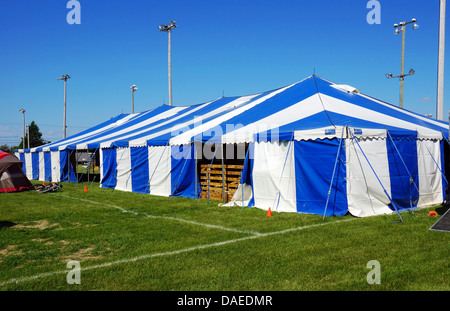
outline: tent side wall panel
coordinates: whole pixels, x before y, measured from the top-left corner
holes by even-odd
[[[50,151],[51,159],[51,181],[55,182],[59,182],[61,180],[60,163],[59,151]]]
[[[269,208],[282,212],[297,212],[295,172],[294,149],[293,142],[286,141],[284,142],[263,142],[255,143],[254,150],[254,156],[252,176],[253,187],[254,205],[259,208],[267,210]]]
[[[33,177],[32,159],[31,154],[32,153],[28,152],[24,154],[25,156],[25,164],[24,162],[26,169],[26,175],[28,179],[32,179]]]
[[[72,164],[70,161],[70,158],[71,150],[65,149],[67,150],[63,150],[59,151],[59,155],[60,159],[59,164],[60,162],[60,171],[61,181],[77,182],[76,178],[75,173],[73,169]]]
[[[346,190],[345,149],[343,144],[339,150],[340,139],[325,140],[305,141],[295,141],[295,166],[297,207],[297,211],[303,213],[309,213],[323,215],[326,207],[326,216],[343,216],[348,212]],[[332,180],[333,182],[329,197],[328,194]],[[338,150],[340,154],[337,156]]]
[[[388,157],[391,188],[391,198],[399,209],[416,208],[419,198],[419,182],[417,165],[418,161],[417,154],[417,148],[416,137],[413,139],[396,139],[392,134],[393,140],[388,139],[386,140]]]
[[[25,153],[19,153],[19,157],[17,158],[21,159],[19,160],[23,162],[21,168],[22,170],[25,175],[27,174],[26,169],[26,162]]]
[[[172,188],[171,193],[172,196],[179,196],[191,198],[195,198],[195,194],[197,193],[197,197],[200,196],[201,190],[199,181],[199,177],[195,180],[196,175],[195,170],[196,166],[194,156],[194,148],[192,143],[191,145],[171,146],[171,184]],[[197,192],[195,189],[195,185],[197,185]]]
[[[44,152],[44,163],[45,169],[44,175],[45,177],[45,181],[52,181],[52,165],[51,156],[49,151],[45,151],[47,152]]]
[[[419,197],[418,207],[434,204],[440,204],[443,200],[443,194],[442,175],[440,169],[441,163],[441,141],[437,140],[417,140],[418,165],[420,198]]]
[[[39,153],[35,152],[33,152],[31,153],[32,161],[32,179],[35,180],[39,180]]]
[[[148,169],[148,149],[145,147],[130,147],[131,165],[131,171],[132,191],[139,193],[149,193],[148,180],[149,180]]]
[[[42,152],[37,153],[39,154],[39,175],[38,179],[44,181],[45,179],[45,167],[44,152],[40,151]]]
[[[371,139],[358,139],[359,146],[353,139],[346,139],[347,179],[347,187],[348,209],[351,214],[358,217],[362,217],[393,213],[389,207],[390,201],[388,195],[391,196],[391,190],[388,160],[386,142],[386,138]],[[388,194],[384,193],[384,188]]]
[[[115,189],[117,182],[117,171],[116,152],[116,148],[109,148],[107,149],[101,149],[101,164],[100,162],[101,170],[101,187]]]
[[[125,191],[132,191],[131,169],[131,165],[130,148],[116,148],[117,155],[116,153],[117,167],[117,183],[115,189]]]
[[[148,148],[148,171],[149,193],[152,195],[158,195],[167,197],[171,195],[171,147],[167,146],[152,146]]]

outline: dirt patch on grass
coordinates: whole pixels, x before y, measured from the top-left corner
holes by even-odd
[[[23,254],[23,252],[19,250],[17,250],[17,245],[9,245],[4,249],[0,249],[0,263],[5,258],[12,255],[19,255]]]
[[[67,256],[63,258],[63,259],[64,262],[68,262],[70,260],[76,260],[80,261],[92,259],[99,259],[103,258],[100,256],[94,256],[91,252],[95,249],[91,247],[88,248],[86,248],[78,250],[77,252]]]
[[[45,245],[51,245],[55,243],[52,241],[47,240],[49,239],[36,238],[34,239],[33,239],[30,241],[42,243]]]
[[[44,219],[41,220],[28,222],[27,224],[18,224],[13,228],[22,229],[38,229],[42,230],[52,228],[59,225],[60,224],[56,223],[50,224],[48,220]]]

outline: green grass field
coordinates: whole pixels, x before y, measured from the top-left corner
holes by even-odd
[[[63,184],[63,192],[42,194],[35,191],[0,195],[0,290],[127,290],[174,291],[431,291],[450,291],[448,262],[450,234],[428,230],[438,218],[428,216],[428,209],[402,213],[403,224],[396,214],[358,219],[351,216],[322,218],[321,216],[272,212],[274,217],[267,217],[265,211],[253,208],[221,207],[214,201],[161,197],[101,189],[95,183],[90,185],[88,193],[83,191],[83,185]],[[70,260],[78,260],[81,266],[81,284],[67,284],[67,274],[72,270],[66,266]],[[372,270],[366,266],[370,260],[377,260],[381,267],[380,284],[368,284],[366,275]],[[441,214],[446,211],[441,207],[429,208]]]

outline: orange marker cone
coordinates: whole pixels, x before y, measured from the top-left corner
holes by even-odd
[[[272,214],[270,206],[267,213],[267,217],[272,217]]]
[[[84,192],[88,192],[88,190],[85,184],[84,186]]]
[[[45,181],[43,181],[42,185],[45,186]]]

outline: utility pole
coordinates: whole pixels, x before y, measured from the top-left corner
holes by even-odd
[[[30,127],[28,123],[27,125],[27,136],[28,148],[30,148],[30,132],[29,127]]]
[[[445,18],[446,4],[446,0],[440,0],[440,8],[439,31],[439,37],[438,60],[438,71],[437,92],[436,115],[437,120],[443,120],[444,116],[443,115],[444,89],[444,68],[445,36]]]
[[[171,70],[171,30],[177,27],[177,26],[173,20],[169,21],[169,25],[163,24],[165,25],[161,25],[157,28],[161,31],[163,31],[168,33],[168,70],[169,90],[169,105],[172,106],[172,91]]]
[[[67,79],[69,79],[71,78],[69,74],[65,74],[67,75],[64,75],[60,78],[55,79],[58,80],[64,80],[64,109],[63,126],[63,137],[65,140],[66,136],[66,103],[67,85]]]
[[[394,33],[398,35],[401,31],[402,33],[402,44],[401,65],[401,72],[399,76],[393,76],[392,73],[386,75],[387,79],[392,78],[399,77],[400,83],[399,108],[403,108],[403,104],[404,82],[404,77],[410,75],[414,74],[414,70],[410,70],[409,74],[404,74],[404,66],[405,44],[405,39],[406,25],[411,24],[409,23],[414,23],[413,28],[413,29],[417,29],[419,26],[414,22],[418,21],[414,18],[412,20],[408,22],[404,22],[404,21],[398,24],[394,24],[394,28],[396,28]],[[397,27],[401,27],[400,29]]]
[[[25,148],[25,111],[26,113],[25,109],[21,108],[19,111],[23,114],[23,137],[22,144],[23,142],[22,146],[24,150]]]

